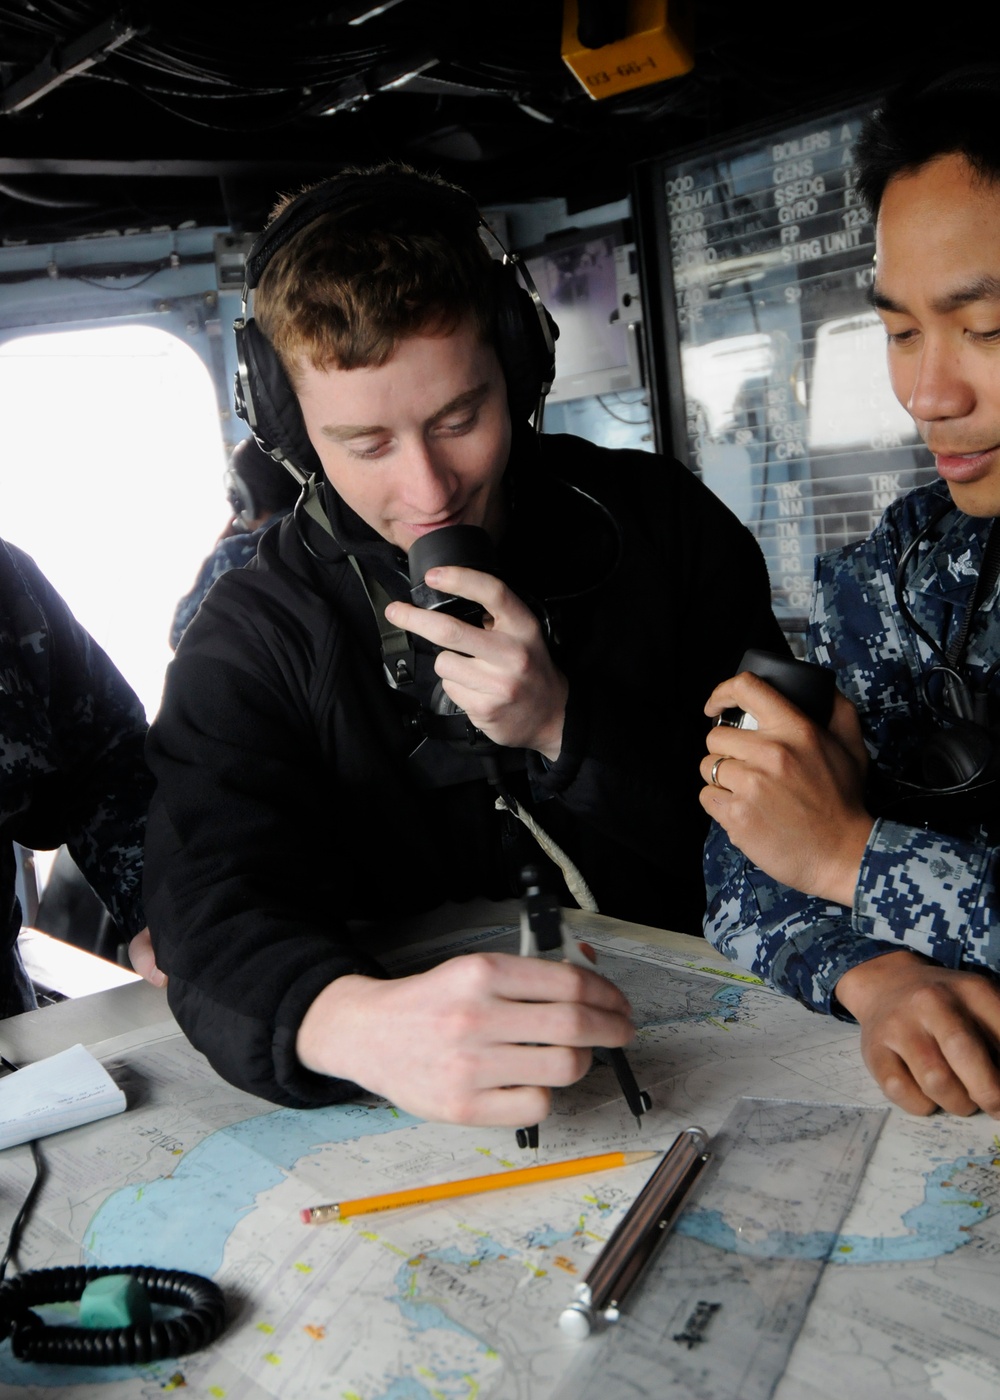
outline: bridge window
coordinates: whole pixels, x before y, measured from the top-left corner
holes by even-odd
[[[194,351],[175,336],[151,326],[116,326],[28,335],[0,345],[0,400],[4,405],[2,536],[31,555],[83,624],[109,654],[142,699],[150,719],[158,707],[169,650],[167,638],[176,601],[190,589],[202,559],[209,553],[229,514],[222,482],[225,458],[216,397],[208,370]]]

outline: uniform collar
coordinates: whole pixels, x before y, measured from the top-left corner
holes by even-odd
[[[939,597],[953,604],[962,603],[974,590],[979,577],[986,542],[993,519],[973,517],[956,510],[944,518],[942,531],[936,531],[922,552],[920,560],[912,569],[907,580],[908,591],[917,596]]]
[[[993,522],[992,518],[973,517],[956,510],[945,515],[940,525],[931,531],[929,539],[922,545],[919,560],[908,569],[904,596],[915,624],[945,652],[960,639],[967,610],[974,597],[983,564],[986,545]],[[992,612],[998,591],[996,585],[977,608],[967,637],[972,638],[982,631],[981,617]]]

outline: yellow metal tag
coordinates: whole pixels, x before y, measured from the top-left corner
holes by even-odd
[[[691,6],[683,0],[630,0],[628,7],[628,33],[624,38],[595,49],[583,48],[578,37],[578,0],[564,0],[562,58],[589,95],[597,100],[674,77],[690,71],[694,65]]]

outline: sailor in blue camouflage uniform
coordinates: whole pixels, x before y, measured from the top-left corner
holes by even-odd
[[[212,584],[228,570],[243,567],[256,557],[258,544],[265,531],[292,511],[298,497],[299,486],[289,473],[260,448],[251,436],[238,443],[231,454],[225,475],[227,498],[234,513],[211,553],[203,562],[193,586],[177,603],[170,630],[169,645],[175,651],[181,637],[193,618]]]
[[[713,727],[701,765],[703,806],[716,821],[706,847],[707,935],[725,954],[813,1010],[858,1020],[864,1060],[888,1097],[911,1112],[1000,1113],[1000,604],[1000,134],[995,118],[1000,98],[1000,67],[912,80],[867,121],[855,150],[861,195],[877,215],[873,302],[886,330],[889,380],[934,456],[940,480],[893,503],[868,540],[818,559],[807,656],[835,672],[839,693],[828,728],[820,729],[766,683],[745,673],[718,686],[705,709],[711,716],[736,706],[756,718],[758,730]]]
[[[1000,834],[952,798],[927,798],[896,780],[901,773],[915,776],[927,727],[913,721],[927,709],[919,693],[921,680],[940,659],[900,614],[893,593],[902,550],[951,502],[946,486],[939,482],[896,501],[868,540],[818,558],[807,657],[836,671],[839,689],[854,703],[872,764],[865,789],[868,808],[882,804],[895,814],[877,817],[864,850],[852,908],[812,898],[764,875],[714,826],[706,846],[706,875],[710,894],[706,934],[726,956],[818,1012],[841,1014],[833,990],[848,968],[904,945],[946,966],[1000,969],[1000,894],[996,884]],[[946,647],[955,637],[976,584],[991,519],[976,519],[953,508],[920,545],[907,573],[906,603],[917,624]],[[979,676],[1000,664],[997,589],[977,612],[965,653],[965,664]],[[957,827],[955,835],[913,824],[910,811],[919,803],[922,814],[934,802],[937,825]]]
[[[121,931],[132,939],[140,935],[145,923],[141,900],[142,852],[146,814],[152,783],[143,755],[146,722],[141,704],[117,669],[78,622],[30,558],[18,548],[0,540],[0,898],[0,1015],[15,1014],[36,1004],[16,949],[22,914],[15,892],[15,841],[31,849],[50,849],[65,844]]]

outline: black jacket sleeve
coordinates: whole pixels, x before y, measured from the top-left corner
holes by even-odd
[[[355,1086],[304,1071],[295,1054],[296,1032],[309,1005],[329,982],[348,972],[379,973],[378,965],[359,951],[348,937],[342,912],[349,898],[341,832],[350,798],[335,780],[309,712],[309,691],[318,681],[297,649],[294,624],[286,636],[266,612],[257,627],[227,574],[216,584],[183,637],[168,671],[163,703],[150,732],[147,753],[158,783],[151,809],[147,841],[145,888],[157,961],[167,975],[169,1004],[191,1040],[232,1083],[291,1107],[331,1102],[347,1096]],[[337,645],[331,634],[326,666],[338,666]]]

